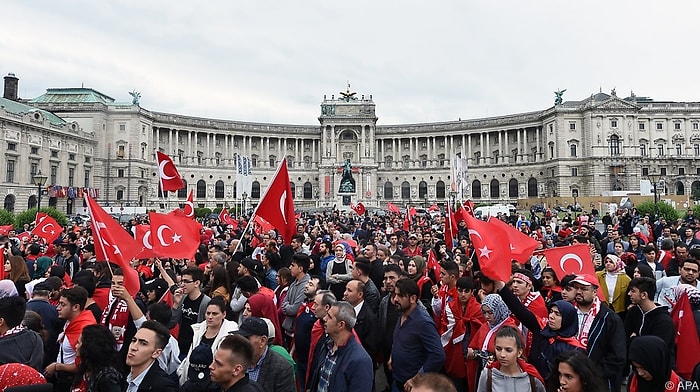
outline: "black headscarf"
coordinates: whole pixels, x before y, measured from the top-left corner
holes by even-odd
[[[653,379],[650,382],[645,380],[637,374],[633,375],[637,378],[638,392],[653,392],[664,391],[664,385],[671,377],[671,363],[669,350],[662,339],[656,336],[648,335],[646,336],[640,336],[632,339],[629,350],[629,362],[633,361],[637,363],[652,375]]]

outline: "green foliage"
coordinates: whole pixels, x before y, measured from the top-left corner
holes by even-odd
[[[682,216],[681,214],[669,204],[668,204],[660,200],[657,204],[659,213],[659,215],[665,217],[667,221],[674,221]],[[640,212],[641,215],[650,214],[648,215],[653,216],[655,212],[655,206],[653,201],[646,201],[635,205],[636,209]]]
[[[208,208],[195,208],[195,216],[198,218],[203,218],[208,215],[212,213],[212,210]]]
[[[212,213],[217,213],[217,214],[221,212],[224,209],[221,207],[217,207],[212,210]]]
[[[0,209],[0,224],[1,226],[14,225],[15,223],[15,218],[14,214],[4,209]]]
[[[15,220],[15,227],[21,227],[25,224],[30,224],[35,220],[37,212],[36,208],[33,208],[22,212],[16,215]],[[42,207],[41,211],[47,214],[55,219],[61,226],[69,225],[70,223],[66,215],[61,212],[53,207]]]
[[[700,205],[694,205],[693,208],[693,212],[696,217],[700,216]]]

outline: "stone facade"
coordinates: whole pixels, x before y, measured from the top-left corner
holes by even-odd
[[[91,184],[100,190],[98,201],[104,204],[140,206],[157,209],[183,204],[190,189],[195,191],[195,204],[203,207],[234,206],[243,198],[236,188],[236,154],[252,158],[253,189],[247,200],[256,202],[263,193],[281,159],[287,159],[297,207],[339,206],[350,201],[371,206],[394,204],[426,205],[443,203],[450,197],[451,157],[455,153],[466,159],[468,166],[469,197],[478,202],[517,202],[518,198],[594,196],[616,191],[637,193],[648,172],[661,173],[667,194],[687,195],[700,188],[700,168],[695,164],[700,157],[700,103],[660,102],[633,96],[624,99],[600,92],[580,101],[566,101],[541,111],[487,118],[423,124],[379,125],[372,96],[357,96],[349,91],[338,96],[324,97],[318,119],[320,127],[219,120],[150,111],[133,102],[120,103],[92,89],[48,89],[47,93],[25,104],[51,112],[79,130],[77,134],[66,129],[59,152],[60,165],[69,165],[70,144],[77,145],[75,170],[88,170]],[[155,158],[156,149],[172,156],[188,187],[164,200],[159,196]],[[12,119],[0,109],[3,136],[8,144],[12,133],[28,127],[29,119]],[[17,182],[2,185],[16,193],[21,206],[31,192],[28,173]],[[338,192],[345,160],[350,159],[355,187],[354,193]],[[38,157],[42,170],[49,170],[50,148],[42,148]],[[53,127],[35,127],[34,133],[48,144]],[[26,131],[19,136],[29,146],[30,132]],[[83,162],[84,156],[92,156],[91,167]],[[67,181],[62,170],[57,181]],[[13,154],[6,150],[5,160]]]

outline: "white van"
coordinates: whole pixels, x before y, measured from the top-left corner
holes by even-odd
[[[516,208],[512,205],[495,204],[497,205],[478,207],[474,209],[474,216],[480,219],[484,219],[491,216],[497,216],[499,212],[506,216],[510,216],[511,212],[515,212]]]

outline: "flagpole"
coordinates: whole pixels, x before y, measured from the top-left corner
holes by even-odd
[[[233,252],[235,254],[243,239],[245,234],[248,230],[254,220],[255,216],[257,215],[257,211],[261,203],[259,202],[256,206],[250,218],[247,223],[245,228],[241,235],[241,238]],[[276,179],[283,164],[287,165],[286,164],[286,158],[284,158],[280,161],[280,165],[277,168],[275,173],[272,178],[270,185]],[[268,187],[264,190],[266,191],[260,199],[260,201],[264,200],[270,188],[268,183]]]

